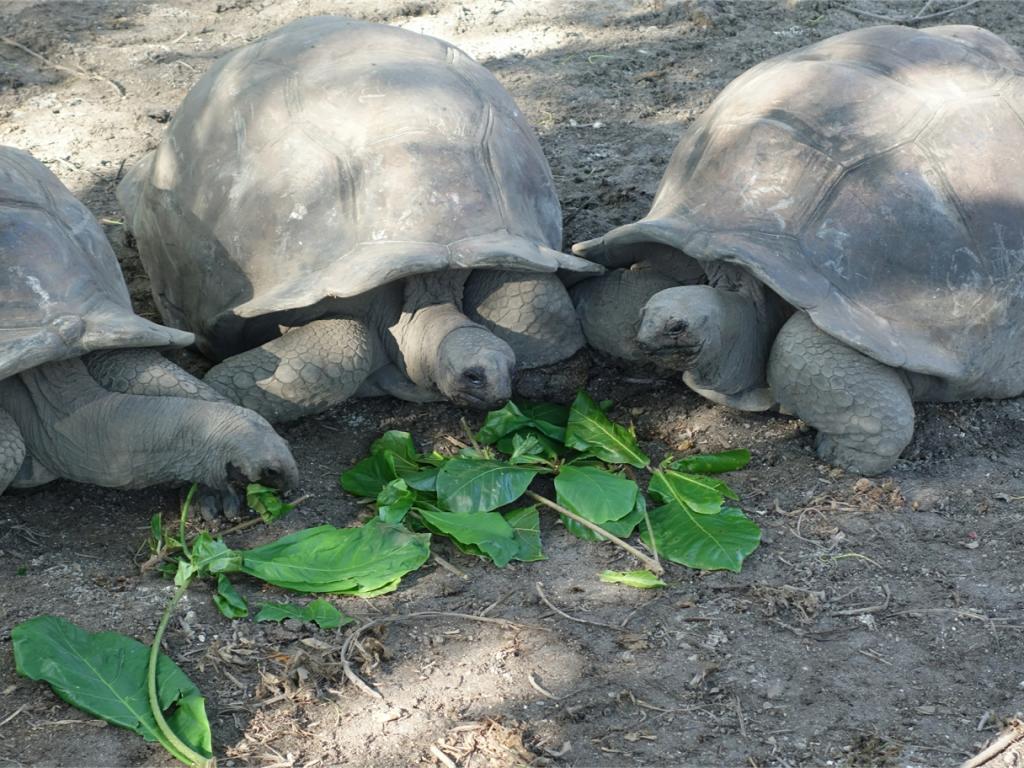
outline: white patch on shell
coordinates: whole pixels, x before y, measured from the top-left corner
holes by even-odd
[[[298,203],[289,215],[289,220],[296,220],[301,221],[307,215],[308,211],[305,205]]]
[[[53,303],[52,298],[49,293],[45,290],[37,277],[26,274],[22,267],[11,267],[10,271],[23,280],[38,298],[42,306],[47,306]]]

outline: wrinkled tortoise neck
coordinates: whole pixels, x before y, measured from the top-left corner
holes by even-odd
[[[410,277],[405,280],[403,309],[397,321],[389,330],[397,349],[396,361],[400,363],[407,376],[418,386],[436,389],[440,379],[439,352],[445,339],[453,332],[462,328],[480,328],[461,311],[462,289],[469,272],[462,269]]]

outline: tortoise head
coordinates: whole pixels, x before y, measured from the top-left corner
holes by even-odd
[[[719,291],[706,285],[695,285],[671,288],[660,291],[650,298],[642,310],[637,342],[641,349],[666,368],[679,371],[689,371],[700,363],[721,356],[723,323],[728,323],[730,319],[723,309]]]
[[[442,394],[455,403],[479,409],[489,409],[502,406],[511,396],[513,375],[516,361],[514,352],[508,344],[484,328],[472,324],[455,329],[447,334],[438,348],[434,384]]]

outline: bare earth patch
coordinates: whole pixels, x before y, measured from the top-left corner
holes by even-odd
[[[920,406],[916,438],[893,472],[874,481],[844,474],[815,461],[809,432],[785,416],[740,414],[700,400],[680,384],[624,372],[595,356],[588,386],[596,396],[615,399],[614,419],[634,422],[644,447],[657,460],[669,452],[749,447],[755,460],[730,478],[765,539],[739,575],[670,569],[668,589],[654,594],[598,581],[600,571],[635,567],[617,549],[577,541],[549,519],[541,525],[548,560],[499,570],[453,551],[441,551],[450,568],[433,563],[385,598],[332,600],[359,621],[412,612],[463,613],[505,619],[512,625],[427,617],[383,625],[361,636],[354,667],[384,698],[375,700],[346,682],[341,662],[345,628],[332,633],[294,622],[279,626],[223,619],[209,601],[206,586],[193,589],[168,632],[166,648],[204,692],[222,765],[496,766],[515,765],[954,765],[978,752],[1024,704],[1024,578],[1019,564],[1024,535],[1024,400]],[[386,22],[440,36],[460,46],[495,72],[537,128],[559,185],[569,245],[645,214],[677,138],[731,78],[765,58],[886,17],[914,16],[924,4],[863,0],[784,2],[557,0],[415,0],[6,0],[0,11],[0,141],[34,153],[91,207],[117,249],[139,313],[156,318],[137,254],[125,245],[113,189],[126,167],[156,143],[184,94],[219,55],[302,15],[332,13]],[[13,672],[10,627],[41,612],[62,615],[92,630],[113,629],[149,642],[171,585],[138,569],[151,514],[177,508],[176,489],[117,492],[63,482],[0,498],[0,765],[170,765],[171,758],[126,732],[99,724]],[[461,433],[460,418],[480,419],[455,408],[375,400],[351,403],[283,430],[298,459],[308,500],[273,529],[257,528],[233,536],[232,546],[251,546],[316,523],[349,525],[368,513],[338,489],[336,478],[385,429],[406,429],[426,447]],[[1007,0],[979,2],[929,23],[979,23],[1024,48],[1024,4]],[[278,590],[240,583],[250,601],[285,599]],[[930,14],[959,4],[936,0]]]

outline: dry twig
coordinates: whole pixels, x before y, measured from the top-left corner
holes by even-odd
[[[978,4],[981,0],[972,0],[957,6],[927,14],[924,13],[932,4],[934,0],[928,0],[916,14],[910,15],[896,16],[871,12],[852,6],[844,6],[843,9],[856,15],[895,24],[914,24],[924,21],[943,17],[972,7]]]
[[[77,65],[73,68],[59,64],[7,36],[0,36],[0,42],[20,50],[50,67],[77,76],[84,77],[106,83],[111,86],[120,97],[124,97],[127,93],[122,86],[109,78],[87,70]]]
[[[621,627],[610,624],[583,619],[572,616],[557,608],[547,597],[543,590],[543,586],[541,582],[536,582],[535,585],[537,594],[545,605],[559,615],[568,620],[578,623],[600,627],[620,631]]]
[[[664,574],[664,569],[658,562],[620,538],[603,529],[599,526],[539,494],[528,490],[525,494],[534,500],[566,516],[617,545],[641,561],[650,571],[659,576]]]

